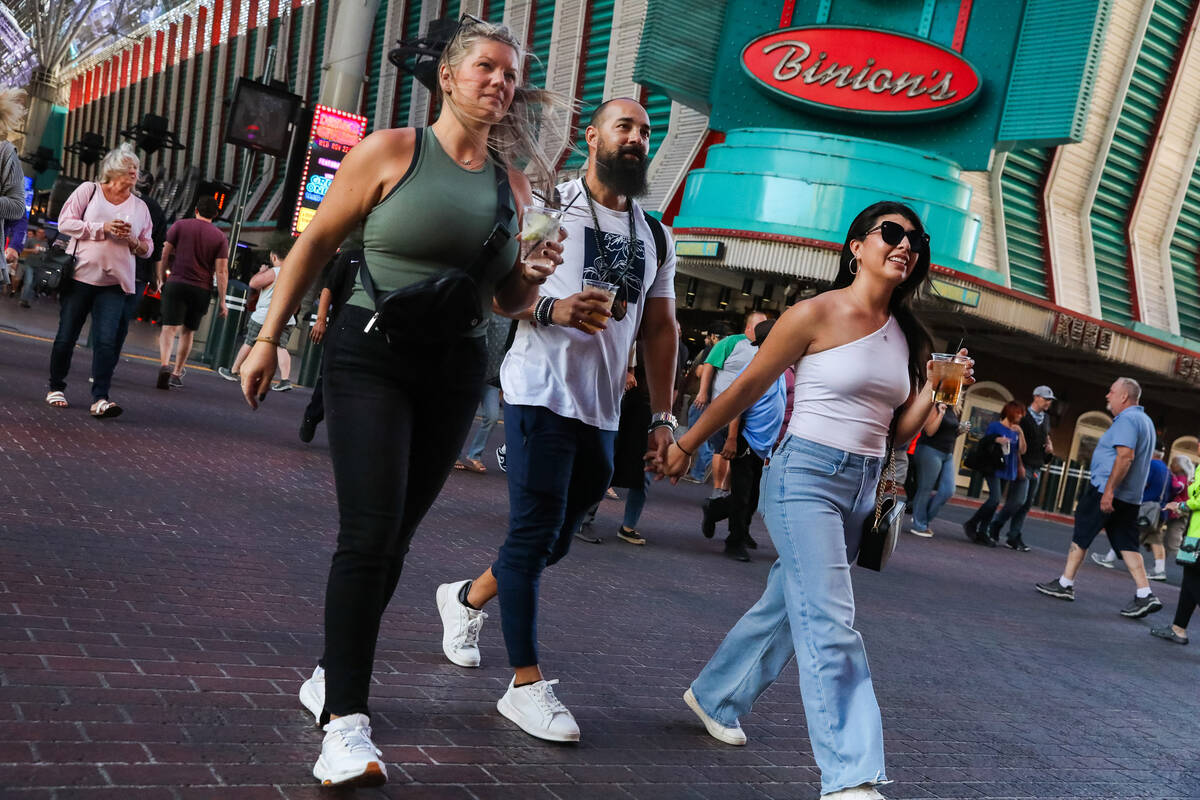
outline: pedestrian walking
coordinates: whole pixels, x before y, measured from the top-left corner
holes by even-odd
[[[0,93],[0,222],[13,223],[25,218],[28,210],[25,201],[25,178],[16,148],[8,139],[10,133],[15,133],[21,128],[25,117],[26,92],[16,88],[1,88]],[[0,285],[8,284],[6,268],[4,280],[0,280]],[[21,248],[13,248],[18,253]]]
[[[687,418],[689,427],[698,419],[708,401],[707,392],[703,402],[698,406],[694,401],[698,397],[703,383],[703,374],[707,371],[704,367],[713,347],[723,339],[731,334],[731,329],[728,323],[719,320],[705,336],[704,340],[705,346],[692,361],[689,368],[688,381],[693,401],[688,406]],[[712,469],[713,448],[706,442],[699,447],[691,471],[681,479],[686,482],[700,484],[705,483]]]
[[[764,460],[769,458],[784,418],[787,393],[786,369],[747,410],[730,422],[721,455],[730,463],[729,495],[707,501],[703,510],[702,533],[707,539],[715,535],[715,523],[727,519],[729,532],[724,544],[724,556],[737,561],[747,562],[751,560],[749,549],[757,549],[757,544],[749,532],[753,517],[759,505],[760,484]],[[753,333],[752,346],[758,351],[774,324],[774,320],[766,320],[758,323]]]
[[[1108,411],[1114,415],[1112,424],[1097,443],[1090,462],[1090,482],[1076,505],[1073,537],[1062,576],[1035,586],[1041,594],[1073,602],[1075,579],[1088,548],[1102,529],[1106,532],[1113,548],[1122,556],[1136,587],[1134,600],[1119,611],[1122,615],[1131,618],[1139,618],[1162,609],[1162,603],[1150,589],[1143,560],[1138,548],[1137,518],[1156,438],[1154,425],[1140,404],[1142,389],[1135,379],[1120,377],[1113,382],[1106,396]]]
[[[794,305],[785,312],[751,364],[670,449],[662,474],[675,478],[685,473],[694,448],[759,398],[789,365],[796,364],[795,403],[787,437],[774,452],[762,481],[764,518],[780,559],[771,568],[763,596],[732,629],[683,697],[715,739],[738,746],[747,740],[739,722],[795,655],[799,660],[799,676],[808,730],[825,800],[869,800],[883,797],[874,786],[886,782],[881,718],[861,637],[854,627],[854,602],[849,566],[856,559],[864,525],[873,512],[883,464],[891,442],[907,443],[925,422],[933,405],[931,384],[917,385],[929,369],[930,335],[911,310],[912,295],[927,277],[930,263],[928,237],[916,213],[903,204],[881,201],[860,212],[849,228],[833,290]],[[968,370],[963,383],[973,383],[973,371]]]
[[[259,292],[255,308],[248,323],[245,338],[230,369],[218,368],[218,374],[227,380],[236,381],[240,379],[240,370],[243,363],[260,337],[262,328],[267,318],[273,301],[277,280],[285,260],[292,247],[293,241],[289,235],[283,234],[272,238],[268,254],[269,263],[261,265],[260,270],[249,280],[249,287]],[[291,368],[291,358],[287,346],[297,320],[295,314],[296,307],[288,310],[284,324],[277,336],[276,359],[281,379],[270,386],[271,391],[289,391],[294,387],[289,379]]]
[[[224,319],[228,314],[226,300],[228,277],[229,239],[213,222],[220,210],[214,198],[206,196],[198,199],[194,211],[195,217],[177,221],[168,230],[157,267],[156,285],[161,288],[161,329],[159,338],[160,366],[156,383],[157,389],[183,388],[182,378],[192,346],[194,334],[209,309],[215,276],[217,295],[217,314]],[[177,337],[178,343],[173,369],[170,358]]]
[[[316,345],[320,345],[352,291],[358,269],[363,260],[361,241],[356,241],[357,247],[343,247],[335,260],[322,271],[321,285],[315,319],[309,333],[310,340]],[[308,404],[303,414],[298,436],[302,442],[309,443],[314,438],[317,426],[324,420],[324,354],[322,354],[321,372],[316,381]]]
[[[1165,581],[1167,576],[1165,570],[1167,554],[1164,523],[1165,507],[1172,498],[1171,471],[1163,459],[1166,451],[1159,445],[1153,455],[1137,516],[1138,544],[1151,552],[1154,563],[1153,570],[1147,570],[1148,579],[1154,581]],[[1090,555],[1094,563],[1107,568],[1114,568],[1118,558],[1117,552],[1112,547],[1102,556],[1096,553]]]
[[[988,498],[963,525],[968,538],[979,544],[994,547],[998,546],[1000,528],[1018,510],[1025,499],[1024,491],[1028,485],[1021,480],[1025,475],[1021,457],[1028,448],[1020,423],[1025,413],[1024,406],[1014,401],[1009,401],[1004,406],[999,420],[992,421],[984,432],[983,440],[994,440],[1003,455],[1003,466],[994,470],[982,472],[988,487]]]
[[[614,472],[613,458],[630,350],[641,330],[651,410],[646,457],[662,458],[676,423],[670,412],[676,355],[674,247],[666,230],[633,200],[646,191],[650,124],[645,107],[631,99],[614,99],[601,104],[591,115],[585,134],[589,155],[585,176],[557,186],[568,211],[561,222],[568,233],[563,262],[532,305],[519,315],[522,321],[502,368],[510,513],[508,535],[492,565],[475,579],[442,584],[437,591],[437,603],[443,624],[443,650],[450,661],[464,667],[479,666],[478,639],[486,602],[499,595],[502,630],[513,677],[496,707],[502,714],[531,736],[553,741],[578,741],[579,725],[541,672],[537,633],[539,582],[544,569],[565,557],[585,511],[604,494]],[[616,287],[614,292],[586,286],[585,280],[599,280]]]
[[[113,418],[122,413],[122,408],[109,398],[111,379],[120,354],[118,340],[127,297],[135,291],[135,256],[148,257],[153,251],[152,234],[153,225],[147,206],[131,192],[137,180],[140,161],[128,142],[105,155],[99,166],[100,182],[83,182],[66,200],[59,215],[58,231],[72,240],[70,247],[76,258],[73,277],[60,288],[60,318],[50,360],[49,392],[44,400],[53,407],[67,408],[65,388],[75,346],[85,321],[90,317],[96,340],[92,359],[91,416],[98,418]]]
[[[1151,635],[1179,644],[1188,644],[1187,628],[1192,615],[1200,601],[1200,567],[1194,561],[1183,565],[1183,577],[1179,599],[1173,621],[1169,626],[1155,627],[1150,630]],[[1200,467],[1197,467],[1186,489],[1186,497],[1181,500],[1174,500],[1165,507],[1168,512],[1188,521],[1186,531],[1187,546],[1194,554],[1200,547]]]
[[[279,274],[272,303],[241,370],[242,391],[253,408],[266,396],[276,369],[280,334],[313,279],[355,228],[362,224],[365,264],[326,342],[325,393],[330,450],[338,498],[339,530],[326,590],[324,651],[314,672],[301,688],[300,700],[327,732],[312,774],[326,786],[373,786],[387,781],[384,760],[372,741],[368,697],[381,618],[397,586],[415,530],[441,490],[469,428],[482,391],[485,359],[482,322],[494,302],[506,314],[530,307],[540,286],[562,258],[558,242],[542,242],[525,262],[519,261],[517,235],[521,210],[531,201],[530,182],[513,164],[527,164],[549,185],[551,167],[535,142],[539,125],[554,123],[545,113],[563,108],[550,94],[517,84],[525,53],[509,28],[465,18],[440,55],[431,83],[442,111],[430,128],[377,129],[347,153],[318,211],[296,243]],[[410,313],[396,316],[396,302],[382,299],[401,287],[402,307]],[[468,267],[476,278],[471,289],[455,272]],[[433,298],[446,301],[433,313]]]
[[[1009,529],[1006,539],[1007,546],[1022,553],[1031,550],[1023,541],[1023,526],[1027,515],[1036,499],[1037,492],[1046,466],[1054,454],[1050,431],[1049,409],[1056,398],[1050,386],[1042,385],[1034,389],[1032,398],[1021,421],[1021,429],[1026,442],[1026,449],[1021,455],[1021,462],[1024,469],[1024,478],[1018,477],[1018,482],[1025,481],[1024,490],[1017,486],[1016,491],[1023,491],[1025,499],[1008,519]],[[1003,508],[994,521],[997,537],[1002,531],[1006,514]]]
[[[954,495],[958,469],[952,457],[958,437],[970,429],[963,426],[956,408],[939,403],[931,412],[924,426],[913,457],[917,473],[911,506],[913,518],[912,534],[930,539],[933,535],[931,524],[949,499]]]

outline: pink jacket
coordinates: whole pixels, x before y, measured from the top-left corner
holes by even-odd
[[[58,228],[61,233],[71,236],[74,241],[66,246],[78,257],[73,279],[96,286],[119,285],[127,295],[135,292],[135,254],[125,239],[108,239],[103,227],[105,223],[125,213],[138,241],[136,256],[147,257],[153,252],[152,232],[153,225],[148,208],[142,200],[133,194],[119,206],[108,202],[99,183],[85,182],[74,191],[64,204],[59,216]]]

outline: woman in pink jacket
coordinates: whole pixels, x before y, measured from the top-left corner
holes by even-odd
[[[148,257],[153,250],[151,217],[147,205],[132,193],[141,163],[128,142],[107,154],[100,166],[100,181],[81,184],[66,201],[59,216],[58,231],[72,240],[68,247],[77,257],[73,279],[65,282],[60,291],[60,322],[51,353],[49,387],[46,402],[55,408],[67,408],[66,381],[75,345],[85,321],[90,315],[96,340],[92,358],[92,416],[103,419],[118,416],[123,409],[108,398],[112,374],[119,358],[118,332],[127,295],[134,293],[135,257]]]

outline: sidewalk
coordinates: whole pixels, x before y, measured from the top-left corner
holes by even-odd
[[[742,722],[750,741],[742,749],[709,738],[679,697],[729,628],[760,594],[774,554],[760,520],[753,527],[760,546],[751,564],[732,563],[698,533],[700,487],[653,484],[642,526],[649,544],[637,548],[615,539],[622,504],[604,501],[596,528],[605,544],[580,544],[542,580],[540,634],[545,669],[583,728],[579,746],[556,746],[529,738],[497,714],[494,707],[508,680],[497,607],[482,629],[483,667],[466,671],[445,662],[433,596],[438,583],[475,575],[489,564],[506,530],[507,486],[488,449],[486,476],[455,472],[419,531],[380,636],[371,719],[392,780],[382,791],[321,791],[309,776],[322,739],[295,696],[321,651],[324,584],[335,535],[336,511],[324,427],[307,447],[295,435],[308,392],[272,393],[258,412],[249,411],[232,385],[203,370],[188,371],[184,390],[156,391],[154,363],[123,358],[113,388],[126,414],[108,422],[87,417],[87,351],[77,352],[64,411],[43,404],[49,343],[0,332],[0,797],[24,800],[415,798],[608,800],[697,798],[816,799],[819,789],[793,663]],[[1078,798],[1178,800],[1200,797],[1192,737],[1200,707],[1194,683],[1200,651],[1150,638],[1149,625],[1168,623],[1179,594],[1175,586],[1154,585],[1168,609],[1142,621],[1117,615],[1132,593],[1127,576],[1085,564],[1074,604],[1043,597],[1032,586],[1060,572],[1068,529],[1053,522],[1030,521],[1027,554],[969,545],[956,525],[970,511],[952,505],[930,541],[905,535],[893,562],[882,575],[856,569],[857,623],[867,647],[884,721],[890,800],[910,798]],[[8,323],[10,302],[0,298],[0,324]]]

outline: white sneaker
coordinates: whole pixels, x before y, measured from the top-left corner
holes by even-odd
[[[436,600],[443,627],[443,640],[442,645],[444,653],[451,662],[462,667],[478,667],[481,661],[478,645],[478,639],[483,622],[488,616],[485,612],[468,607],[459,600],[460,590],[470,581],[462,581],[455,583],[441,584],[436,591]]]
[[[314,717],[315,724],[320,726],[320,718],[324,708],[326,693],[324,669],[319,665],[314,668],[312,676],[303,683],[299,692],[299,698],[302,704]]]
[[[919,537],[926,538],[932,538],[934,534],[931,529],[926,528],[924,529],[914,527],[910,529],[910,533]]]
[[[718,740],[731,745],[741,746],[746,744],[747,739],[739,723],[732,727],[725,726],[710,717],[701,707],[695,697],[690,686],[683,696],[684,701],[703,723],[708,733]]]
[[[386,769],[381,759],[382,753],[372,742],[368,716],[360,713],[334,719],[324,726],[325,734],[321,754],[313,768],[313,776],[325,786],[371,787],[383,785],[387,779]]]
[[[496,703],[499,712],[532,736],[550,741],[569,742],[580,741],[580,731],[572,714],[557,698],[552,688],[559,680],[542,680],[530,685],[514,687],[515,678],[510,684],[506,694]]]
[[[886,800],[885,796],[880,793],[870,784],[863,784],[857,787],[852,787],[821,795],[821,800]]]
[[[1157,581],[1166,581],[1167,577],[1165,571],[1153,572],[1148,572],[1148,580]]]
[[[1115,561],[1110,561],[1106,559],[1098,553],[1092,553],[1090,557],[1093,562],[1099,566],[1109,569],[1115,569]]]

